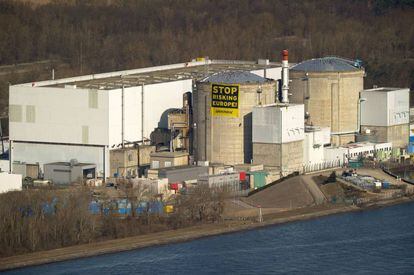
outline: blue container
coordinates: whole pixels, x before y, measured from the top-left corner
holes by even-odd
[[[139,214],[143,214],[147,212],[147,208],[145,207],[146,208],[142,207],[137,207],[135,210],[136,214],[141,215]]]
[[[54,209],[52,205],[48,203],[43,203],[42,206],[42,210],[43,214],[48,215],[54,214]]]
[[[138,206],[137,208],[136,206],[135,212],[138,214],[142,214],[147,212],[148,210],[148,203],[146,202],[140,202]]]
[[[105,216],[106,214],[106,216],[110,214],[110,208],[109,207],[105,207],[104,209],[103,207],[103,212]]]
[[[117,203],[118,214],[123,215],[130,215],[131,213],[131,203],[126,199],[120,199],[122,200],[118,200]]]
[[[22,217],[29,217],[34,215],[34,213],[30,206],[25,206],[20,208],[19,209],[20,213],[21,212]]]
[[[414,153],[414,142],[410,142],[408,146],[407,147],[407,152],[410,153]]]
[[[89,207],[89,211],[90,213],[95,215],[100,214],[100,207],[101,207],[99,203],[95,201],[91,201],[93,202],[90,202]]]
[[[390,185],[390,183],[386,181],[382,182],[382,188],[385,189],[389,189]]]
[[[55,208],[58,200],[57,198],[53,198],[51,203],[49,203],[47,202],[42,204],[42,212],[47,215],[50,215],[55,214]]]
[[[119,208],[118,210],[118,214],[123,215],[130,215],[131,213],[131,208]]]
[[[164,206],[162,202],[158,201],[153,201],[155,202],[150,202],[149,205],[148,211],[149,213],[158,214],[162,214],[164,211]]]

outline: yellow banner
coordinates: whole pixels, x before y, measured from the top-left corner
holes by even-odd
[[[237,117],[239,116],[239,108],[238,110],[239,102],[239,85],[225,84],[211,84],[211,115],[214,116]]]

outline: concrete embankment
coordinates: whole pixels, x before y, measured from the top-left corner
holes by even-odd
[[[181,229],[148,234],[139,236],[74,246],[57,249],[14,256],[0,259],[0,270],[6,270],[61,261],[124,251],[154,246],[187,241],[210,236],[230,233],[239,231],[248,230],[273,225],[316,218],[336,214],[363,210],[363,208],[352,206],[345,206],[319,205],[321,206],[310,207],[306,209],[294,210],[265,216],[264,222],[260,223],[245,221],[234,221],[190,227]],[[391,204],[413,201],[413,199],[405,198],[400,199],[385,201],[375,205],[369,205],[370,208],[378,206],[381,207]]]

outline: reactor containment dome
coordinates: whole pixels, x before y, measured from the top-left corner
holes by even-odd
[[[290,73],[291,85],[290,83],[291,102],[305,105],[306,123],[308,125],[331,128],[331,143],[334,145],[340,145],[355,141],[355,135],[359,130],[360,123],[359,118],[360,105],[359,94],[363,89],[363,78],[365,73],[358,60],[354,61],[336,57],[326,57],[304,61],[290,68]]]

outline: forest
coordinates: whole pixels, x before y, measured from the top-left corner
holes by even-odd
[[[332,55],[362,60],[367,72],[365,87],[380,86],[414,87],[414,0],[228,0],[52,0],[48,1],[2,0],[0,4],[0,66],[48,60],[56,70],[56,78],[62,77],[164,64],[184,62],[200,56],[207,56],[212,59],[227,59],[256,60],[264,57],[278,62],[280,49],[290,49],[290,62],[299,62],[307,59]],[[36,67],[22,74],[8,73],[0,75],[0,109],[7,105],[8,84],[33,81],[50,78],[50,73]]]

